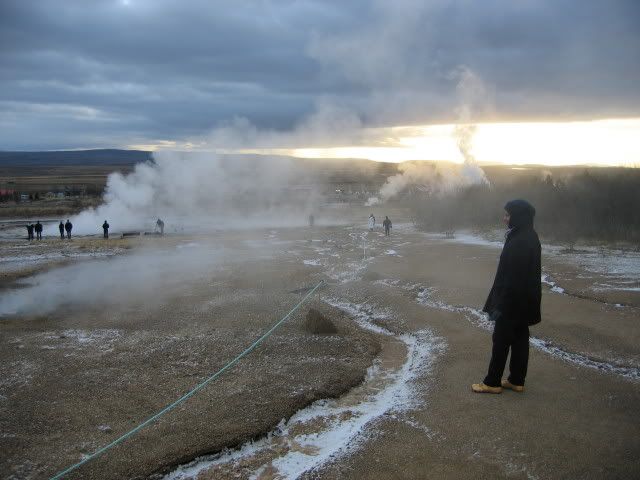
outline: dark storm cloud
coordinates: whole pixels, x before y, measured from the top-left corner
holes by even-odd
[[[194,138],[240,116],[263,129],[289,129],[314,110],[319,98],[353,110],[367,123],[386,124],[455,120],[455,70],[462,64],[474,71],[486,84],[494,118],[589,118],[636,115],[640,109],[640,94],[634,82],[640,77],[640,3],[632,0],[484,1],[418,0],[326,2],[310,0],[228,2],[140,0],[40,1],[1,0],[0,13],[0,149],[95,147]]]

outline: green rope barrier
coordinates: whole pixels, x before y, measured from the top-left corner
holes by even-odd
[[[166,407],[131,430],[77,463],[56,474],[49,480],[57,480],[61,478],[132,436],[146,426],[185,401],[218,377],[224,372],[233,366],[253,350],[269,336],[301,306],[324,282],[321,281],[285,316],[271,327],[268,331],[236,357],[222,368],[171,404]]]

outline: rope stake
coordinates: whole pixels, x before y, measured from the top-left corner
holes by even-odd
[[[166,407],[131,430],[77,463],[58,473],[49,480],[57,480],[61,478],[115,446],[121,443],[166,413],[185,401],[240,361],[245,356],[253,350],[268,337],[298,309],[325,281],[320,281],[291,311],[275,324],[264,334],[241,353],[214,374],[209,377],[177,400]]]

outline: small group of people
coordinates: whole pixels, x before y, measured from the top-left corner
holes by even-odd
[[[389,236],[390,234],[390,230],[392,227],[392,223],[387,215],[386,217],[385,215],[385,219],[382,224],[385,232],[385,236]],[[373,231],[375,227],[376,221],[375,216],[371,213],[368,220],[368,227],[370,231]]]
[[[65,238],[65,232],[68,239],[71,239],[71,234],[73,226],[69,219],[67,219],[66,223],[61,222],[60,220],[59,226],[60,238],[63,239]]]
[[[34,224],[27,224],[26,227],[28,236],[28,240],[34,240],[34,232],[36,235],[36,239],[41,241],[42,237],[43,227],[39,220]],[[71,222],[67,219],[66,223],[60,222],[59,226],[60,236],[61,240],[65,238],[65,232],[68,239],[72,238],[71,237],[71,233],[73,226]]]
[[[34,232],[37,240],[42,240],[43,226],[39,220],[34,224],[27,224],[26,227],[28,236],[28,240],[34,240]],[[67,219],[66,223],[60,222],[59,226],[60,236],[61,240],[65,238],[65,232],[68,239],[71,239],[72,223]]]
[[[27,224],[26,227],[28,236],[28,240],[33,240],[35,234],[38,241],[42,239],[43,226],[39,220],[34,224]],[[59,225],[60,239],[71,239],[71,236],[73,225],[68,218],[66,222],[60,221]],[[155,225],[156,231],[163,235],[165,226],[164,221],[158,218]],[[109,230],[110,226],[107,220],[105,219],[102,225],[103,233],[103,238],[108,239],[109,237]]]
[[[28,240],[33,240],[34,238],[34,231],[36,234],[37,241],[42,239],[42,235],[43,227],[39,220],[34,224],[27,224],[26,227],[28,235]]]

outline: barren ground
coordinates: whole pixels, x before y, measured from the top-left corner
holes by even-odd
[[[634,290],[606,290],[613,280],[606,272],[587,272],[570,257],[542,254],[545,273],[565,294],[543,287],[543,321],[533,329],[529,372],[525,394],[473,395],[469,385],[483,379],[490,354],[490,327],[478,312],[494,277],[499,248],[465,244],[418,232],[396,211],[391,237],[366,230],[363,220],[348,225],[127,239],[78,238],[69,243],[51,239],[29,246],[25,240],[2,241],[2,295],[18,292],[37,296],[35,283],[85,275],[85,270],[68,270],[75,265],[95,265],[98,272],[118,272],[120,259],[131,259],[150,250],[163,259],[183,250],[210,257],[203,268],[150,272],[163,278],[149,290],[133,288],[129,296],[91,276],[101,293],[90,301],[67,302],[0,315],[0,470],[3,478],[48,478],[122,435],[218,370],[283,316],[321,279],[327,283],[263,344],[210,385],[136,435],[70,474],[67,478],[190,478],[296,478],[631,478],[640,477],[640,355],[640,293]],[[305,313],[315,306],[337,325],[338,334],[311,334],[305,327]],[[620,282],[638,282],[632,274]]]

